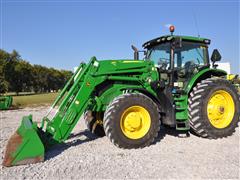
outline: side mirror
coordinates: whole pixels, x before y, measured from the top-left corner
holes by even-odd
[[[221,56],[218,50],[216,49],[214,49],[211,57],[211,62],[212,60],[213,64],[216,62],[221,60]]]

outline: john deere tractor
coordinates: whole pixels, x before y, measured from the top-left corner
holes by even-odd
[[[213,139],[225,137],[232,135],[237,127],[239,120],[240,109],[239,96],[236,89],[230,82],[225,79],[226,71],[216,69],[215,61],[220,61],[221,57],[217,49],[214,50],[210,62],[208,48],[211,40],[203,38],[173,35],[174,27],[170,28],[171,34],[153,39],[143,44],[145,51],[145,56],[144,60],[138,60],[138,50],[134,48],[134,59],[122,60],[103,60],[99,61],[94,57],[90,59],[89,64],[81,63],[78,69],[65,86],[42,121],[41,125],[37,125],[37,123],[32,121],[32,115],[23,117],[22,122],[16,133],[10,138],[3,163],[4,166],[10,166],[43,161],[45,151],[57,143],[62,143],[67,139],[82,115],[83,115],[89,129],[94,133],[101,136],[105,134],[114,145],[123,148],[142,148],[151,144],[155,140],[160,130],[161,124],[176,128],[176,130],[185,131],[191,130],[196,134],[201,137]],[[210,69],[210,63],[214,65]]]

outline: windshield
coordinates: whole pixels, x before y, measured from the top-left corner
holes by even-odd
[[[165,44],[161,44],[153,47],[147,51],[146,59],[153,61],[154,61],[154,63],[158,65],[163,63],[167,63],[165,64],[169,65],[170,59],[170,43],[163,43]]]
[[[188,65],[189,63],[192,64],[199,66],[203,65],[208,64],[208,55],[207,46],[204,45],[199,43],[186,42],[182,42],[182,47],[174,50],[174,66],[177,67],[184,67]],[[170,63],[170,43],[163,43],[165,44],[160,44],[151,48],[147,51],[146,59],[148,59],[155,62],[156,65],[160,65],[164,64],[165,67],[168,68]]]
[[[198,43],[184,42],[182,48],[176,49],[174,50],[175,66],[176,67],[183,67],[189,64],[194,64],[199,66],[203,65],[208,64],[208,55],[207,46],[205,46],[201,44]]]

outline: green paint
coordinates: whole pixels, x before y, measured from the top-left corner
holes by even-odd
[[[179,98],[174,98],[175,103],[176,107],[176,120],[179,121],[186,121],[188,118],[188,110],[187,112],[188,105],[187,100],[188,102],[188,97],[187,95],[183,95]]]
[[[227,73],[225,71],[218,69],[213,69],[207,68],[205,69],[200,71],[191,78],[190,81],[189,81],[184,89],[187,94],[189,94],[195,85],[195,84],[201,80],[208,78],[210,78],[212,75],[217,76],[225,76]]]
[[[13,152],[12,156],[13,158],[12,165],[16,165],[20,162],[27,159],[32,158],[36,158],[36,157],[40,158],[40,157],[44,158],[44,146],[38,134],[37,124],[32,122],[32,117],[30,116],[25,116],[24,118],[23,116],[22,122],[20,126],[17,131],[17,133],[21,136],[22,140],[15,152]]]
[[[12,104],[13,99],[12,96],[0,96],[0,110],[5,110],[9,109]]]

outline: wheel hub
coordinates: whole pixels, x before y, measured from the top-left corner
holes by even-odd
[[[219,128],[219,129],[227,127],[231,122],[233,118],[235,110],[235,107],[234,102],[232,97],[227,91],[221,90],[217,90],[219,91],[214,92],[212,96],[209,99],[207,106],[207,110],[208,118],[210,122],[215,128]]]
[[[125,136],[131,139],[138,139],[143,137],[146,135],[150,128],[151,122],[150,116],[147,110],[141,106],[131,106],[123,112],[120,123],[122,132],[123,132]]]
[[[133,131],[139,129],[141,125],[142,121],[141,116],[141,114],[137,112],[133,112],[129,113],[126,117],[126,121],[123,123],[125,123],[124,125],[129,131]]]
[[[218,109],[219,113],[223,114],[224,112],[224,106],[220,106]]]

